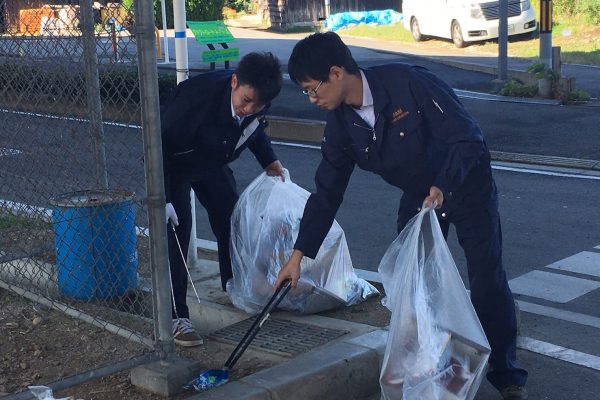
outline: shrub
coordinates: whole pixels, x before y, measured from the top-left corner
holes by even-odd
[[[253,0],[225,0],[225,4],[227,7],[235,9],[237,12],[241,12],[252,13],[256,10],[256,2]]]
[[[517,97],[528,97],[526,98],[536,97],[538,90],[537,86],[533,85],[525,85],[518,81],[513,79],[508,81],[502,88],[500,91],[500,95],[504,96]]]
[[[570,102],[584,102],[588,101],[592,98],[591,97],[589,93],[579,89],[575,89],[570,92],[568,100]]]
[[[528,67],[526,71],[534,76],[536,80],[547,78],[554,82],[558,81],[560,78],[560,74],[554,71],[545,64],[546,63],[539,62],[532,64]]]
[[[62,67],[49,68],[42,66],[31,66],[19,64],[6,64],[0,65],[0,86],[3,96],[9,93],[15,98],[19,99],[21,104],[31,103],[36,104],[44,99],[72,104],[73,100],[82,102],[86,101],[85,93],[80,90],[86,86],[85,77],[81,72],[73,73]],[[115,70],[105,71],[100,71],[99,76],[101,102],[116,105],[137,105],[140,101],[139,82],[137,69],[131,68],[120,68]],[[176,85],[176,76],[163,74],[158,77],[159,96],[162,100]]]

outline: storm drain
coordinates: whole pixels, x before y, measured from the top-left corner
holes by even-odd
[[[249,347],[258,350],[263,350],[276,353],[280,355],[290,356],[309,351],[348,333],[349,331],[326,328],[287,320],[273,319],[269,319],[265,323]],[[219,330],[211,334],[211,338],[221,341],[237,345],[254,322],[254,318],[250,318]]]

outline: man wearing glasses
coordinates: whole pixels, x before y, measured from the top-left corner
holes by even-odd
[[[516,363],[516,341],[517,329],[513,297],[508,285],[502,262],[501,234],[497,192],[490,165],[490,154],[478,125],[467,112],[450,87],[424,68],[399,63],[359,69],[348,48],[334,32],[313,34],[297,43],[288,62],[288,71],[292,80],[302,87],[310,102],[329,111],[322,144],[322,159],[315,175],[316,191],[308,199],[292,255],[280,271],[276,285],[289,278],[294,288],[300,276],[300,262],[304,256],[314,258],[334,219],[355,166],[374,173],[403,191],[398,213],[397,228],[399,233],[409,220],[424,206],[436,205],[436,212],[445,237],[450,223],[454,224],[459,241],[466,255],[472,302],[484,329],[492,350],[489,360],[490,368],[486,378],[500,391],[504,399],[527,399],[525,384],[528,373]]]
[[[223,291],[232,275],[232,270],[229,250],[231,214],[238,197],[234,176],[228,164],[236,159],[245,148],[249,148],[268,175],[284,177],[283,166],[278,160],[265,133],[265,113],[271,102],[281,91],[282,79],[279,60],[270,53],[250,53],[241,59],[235,72],[225,70],[206,73],[181,82],[174,91],[161,114],[161,123],[167,223],[171,220],[175,226],[181,249],[181,253],[172,231],[168,228],[168,246],[173,295],[173,331],[175,343],[184,346],[196,346],[202,344],[202,340],[189,321],[189,312],[186,302],[188,278],[182,254],[187,256],[192,224],[190,193],[191,188],[202,205],[206,208],[212,230],[217,240],[220,272]]]

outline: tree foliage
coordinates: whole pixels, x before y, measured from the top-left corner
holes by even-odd
[[[223,20],[222,11],[225,1],[226,0],[185,0],[186,8],[186,19],[192,21],[204,21]],[[173,28],[173,0],[165,0],[166,13],[167,17],[167,24],[169,28]],[[156,22],[157,27],[162,28],[162,23],[161,0],[154,0],[154,6]]]

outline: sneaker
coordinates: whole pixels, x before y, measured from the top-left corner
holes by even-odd
[[[173,319],[173,332],[174,342],[180,346],[189,347],[199,346],[199,345],[203,344],[203,340],[201,336],[196,332],[188,318],[179,318],[177,319]]]
[[[499,392],[504,400],[528,400],[528,395],[527,390],[522,386],[512,385],[507,387],[506,387]]]

